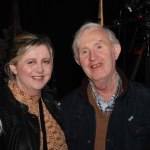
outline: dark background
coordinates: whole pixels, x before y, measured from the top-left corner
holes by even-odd
[[[4,44],[3,40],[6,39],[8,41],[11,39],[12,35],[16,34],[16,31],[22,29],[20,30],[28,31],[33,33],[37,33],[46,34],[51,38],[55,52],[54,69],[54,73],[53,78],[56,82],[57,91],[60,96],[62,96],[82,83],[83,73],[79,66],[75,62],[73,58],[71,45],[75,31],[85,22],[90,21],[99,22],[98,18],[99,12],[99,0],[61,0],[17,0],[0,0],[0,34],[1,44]],[[141,39],[139,43],[139,48],[143,43],[143,39],[144,35],[135,31],[137,27],[141,29],[141,22],[136,18],[141,10],[137,10],[137,8],[133,8],[134,7],[131,2],[135,1],[119,0],[103,0],[104,21],[104,25],[108,27],[114,31],[121,42],[122,46],[122,53],[118,61],[118,64],[130,79],[133,69],[133,65],[136,61],[132,52],[133,52],[135,45],[137,37]],[[140,76],[133,79],[144,82],[146,77],[141,78],[140,71],[138,71],[136,76]],[[134,12],[129,12],[127,6],[130,4]],[[1,62],[3,62],[4,55],[1,51]],[[143,68],[142,66],[142,73],[144,74],[145,63]],[[141,6],[141,3],[136,4],[137,7]],[[5,53],[7,53],[7,46],[5,46]],[[132,37],[136,33],[136,39]],[[141,15],[145,15],[145,9],[143,14],[143,11]],[[149,26],[148,29],[149,32]]]

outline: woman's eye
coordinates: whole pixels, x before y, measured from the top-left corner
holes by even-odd
[[[45,64],[49,64],[51,62],[49,60],[45,60],[44,62]]]
[[[34,64],[34,61],[28,61],[27,64]]]

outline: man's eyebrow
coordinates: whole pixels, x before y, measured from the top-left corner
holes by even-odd
[[[95,42],[95,44],[104,43],[104,41],[102,40],[97,40],[99,41]]]

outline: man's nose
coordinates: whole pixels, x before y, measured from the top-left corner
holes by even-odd
[[[96,56],[93,50],[92,52],[91,50],[90,55],[90,60],[92,61],[96,60]]]

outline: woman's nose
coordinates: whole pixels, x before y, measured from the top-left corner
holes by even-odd
[[[41,64],[37,64],[36,69],[37,72],[40,73],[43,71],[42,65]]]

